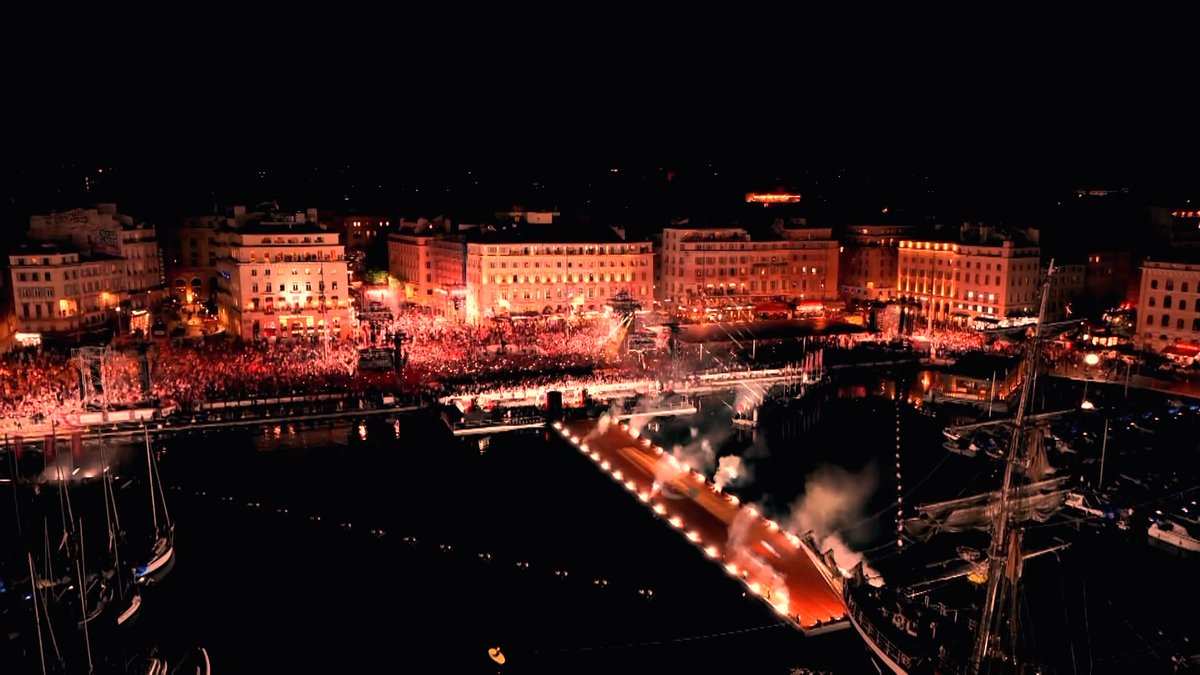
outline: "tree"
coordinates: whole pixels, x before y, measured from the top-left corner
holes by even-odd
[[[365,270],[363,277],[365,283],[372,285],[382,285],[389,284],[390,275],[386,270],[376,269]]]

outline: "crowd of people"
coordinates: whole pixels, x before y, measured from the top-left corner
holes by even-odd
[[[434,382],[451,387],[501,380],[507,377],[528,375],[530,371],[587,373],[593,369],[615,366],[615,351],[608,349],[616,338],[617,321],[606,317],[586,319],[555,316],[490,320],[484,325],[475,326],[451,323],[420,311],[400,312],[386,329],[377,333],[385,346],[390,336],[401,330],[411,341],[405,347],[408,357],[408,376],[417,382],[427,383]]]
[[[645,362],[622,359],[616,347],[626,326],[613,316],[580,317],[542,316],[489,319],[482,325],[459,325],[416,309],[395,312],[387,323],[369,327],[351,341],[240,344],[227,340],[191,346],[157,343],[148,358],[150,388],[146,391],[142,357],[133,350],[111,350],[103,362],[103,378],[81,376],[80,364],[68,355],[47,350],[16,351],[0,357],[0,413],[11,424],[106,407],[113,409],[152,402],[159,405],[185,405],[202,401],[232,400],[323,391],[352,391],[385,385],[444,396],[468,397],[486,392],[504,391],[517,398],[549,388],[576,390],[645,376]],[[939,358],[997,347],[977,332],[940,330],[906,339],[929,345]],[[358,370],[359,351],[368,348],[392,350],[396,334],[407,336],[401,346],[406,357],[401,380],[393,373],[371,373]],[[843,341],[887,339],[886,335],[843,337]],[[103,391],[97,391],[96,382],[103,380]]]

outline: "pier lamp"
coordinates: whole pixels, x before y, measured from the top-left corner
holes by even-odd
[[[1098,354],[1094,353],[1088,353],[1084,358],[1085,364],[1089,366],[1096,366],[1100,362],[1100,358]]]

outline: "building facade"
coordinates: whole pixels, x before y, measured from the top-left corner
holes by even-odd
[[[978,317],[1000,320],[1011,317],[1036,315],[1040,264],[1038,247],[1018,245],[1011,241],[982,244],[962,244],[949,242],[902,240],[899,245],[897,293],[901,300],[911,303],[917,314],[928,321],[968,325]]]
[[[352,335],[352,308],[345,254],[338,235],[310,222],[268,223],[247,224],[220,233],[222,250],[217,257],[219,321],[232,335],[245,340],[300,339],[327,336],[332,339],[349,339]]]
[[[1194,345],[1200,344],[1200,270],[1200,264],[1157,262],[1148,261],[1142,264],[1137,317],[1138,328],[1135,332],[1135,344],[1146,350],[1160,351],[1175,344]]]
[[[1073,264],[1056,264],[1054,276],[1050,279],[1049,294],[1047,302],[1047,321],[1062,321],[1070,318],[1077,313],[1074,304],[1084,295],[1086,271],[1086,265],[1081,263]],[[1042,278],[1048,271],[1048,267],[1042,267],[1040,272]]]
[[[366,251],[376,240],[385,237],[392,224],[392,218],[388,216],[359,214],[355,215],[337,215],[329,218],[330,229],[336,231],[342,235],[342,240],[347,250]]]
[[[653,252],[651,244],[642,242],[598,243],[505,243],[484,241],[466,243],[466,320],[474,324],[490,316],[603,311],[610,297],[625,290],[635,300],[648,307],[653,299]]]
[[[1086,254],[1085,263],[1085,291],[1090,305],[1089,309],[1107,309],[1136,301],[1137,287],[1135,280],[1133,257],[1129,251],[1093,251]]]
[[[663,230],[660,258],[662,282],[657,290],[659,300],[674,313],[714,315],[709,318],[745,318],[765,303],[813,302],[832,300],[837,297],[838,261],[838,245],[829,229],[815,228],[775,231],[772,237],[755,240],[744,228],[689,229],[672,227]]]
[[[418,233],[410,232],[391,233],[388,237],[389,273],[402,284],[403,300],[430,307],[436,315],[460,319],[465,318],[466,300],[466,246],[464,236],[427,231]]]
[[[899,242],[909,234],[909,226],[862,226],[848,227],[842,239],[838,271],[840,292],[847,301],[887,301],[896,299],[896,285],[898,276]]]
[[[76,341],[87,332],[120,331],[121,317],[118,312],[122,293],[118,290],[125,282],[126,274],[125,261],[120,258],[98,254],[87,255],[69,245],[53,243],[25,244],[9,255],[10,279],[13,292],[17,330],[23,333],[33,333],[70,342]]]
[[[156,306],[165,285],[162,258],[154,226],[138,221],[117,211],[115,204],[100,204],[93,208],[31,216],[29,234],[32,239],[43,241],[69,242],[84,255],[110,256],[121,260],[123,278],[118,287],[109,290],[120,295],[118,301],[123,309],[144,311]]]

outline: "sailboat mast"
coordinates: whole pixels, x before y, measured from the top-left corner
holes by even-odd
[[[1038,363],[1038,351],[1047,309],[1051,281],[1055,270],[1054,262],[1051,258],[1046,277],[1042,285],[1038,320],[1032,341],[1024,356],[1022,385],[1007,457],[997,516],[994,523],[989,553],[988,583],[983,610],[971,661],[971,672],[979,673],[990,651],[997,605],[1009,555],[1009,513],[1011,492],[1015,469],[1024,459],[1022,451],[1025,433],[1024,427],[1027,410],[1034,388]]]
[[[23,539],[22,523],[21,520],[19,502],[17,491],[18,475],[18,467],[16,461],[16,449],[10,449],[8,453],[11,469],[11,479],[12,493],[14,505],[14,512],[16,520],[18,536]],[[5,448],[9,450],[8,436],[5,432]]]
[[[157,512],[155,490],[155,486],[153,462],[148,434],[148,428],[143,424],[145,446],[147,461],[149,483],[154,530],[157,537],[158,529]]]
[[[35,620],[37,627],[37,632],[39,647],[39,656],[43,675],[46,675],[46,669],[43,640],[40,619],[40,613],[38,607],[38,598],[37,579],[32,558],[32,554],[27,552],[28,562],[31,575],[31,582],[33,603],[35,612]]]
[[[101,475],[104,494],[109,543],[112,555],[117,583],[118,596],[124,601],[124,588],[121,578],[121,565],[119,551],[119,520],[116,515],[116,503],[111,484],[105,449],[102,440],[101,449],[102,471]]]
[[[155,483],[157,487],[159,495],[159,499],[164,512],[164,518],[168,529],[172,527],[166,500],[165,493],[162,483],[160,471],[155,460],[153,464],[154,476]]]
[[[85,594],[86,580],[84,562],[83,525],[81,520],[79,526],[79,556],[77,559],[77,569],[79,577],[79,588],[85,644],[88,662],[88,673],[93,673],[93,665],[90,644],[90,636],[88,626],[88,618]]]

